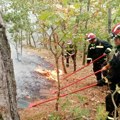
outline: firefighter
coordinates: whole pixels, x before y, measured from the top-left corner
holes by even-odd
[[[106,55],[110,53],[112,48],[112,44],[111,46],[107,41],[99,40],[96,36],[95,34],[91,33],[90,33],[86,35],[87,42],[88,40],[90,44],[89,43],[88,49],[87,62],[88,64],[92,61],[104,54],[106,54]],[[106,57],[104,57],[102,58],[97,61],[93,63],[93,71],[95,72],[99,70],[105,65],[107,64],[107,62]],[[103,81],[102,79],[104,79],[107,75],[107,71],[103,71],[105,72],[94,74],[96,75],[97,83],[98,81],[98,86],[102,86],[105,84],[101,81]],[[103,74],[103,78],[102,77]]]
[[[74,67],[74,71],[76,71],[76,56],[77,50],[76,45],[72,43],[71,39],[70,41],[68,41],[66,46],[65,49],[65,53],[66,63],[66,67],[69,67],[69,58],[71,57],[73,61]]]
[[[112,96],[115,91],[114,100],[114,101],[117,107],[120,105],[120,24],[118,24],[113,28],[112,33],[112,37],[113,37],[116,48],[115,54],[114,54],[112,59],[111,60],[107,65],[102,68],[102,71],[108,70],[108,68],[110,72],[109,73],[107,77],[110,82],[110,87],[111,93],[106,96],[106,110],[108,113],[109,111],[108,116],[106,120],[114,120],[114,115],[116,116],[118,117],[118,112],[116,112],[116,115],[115,114],[115,108],[113,102]]]

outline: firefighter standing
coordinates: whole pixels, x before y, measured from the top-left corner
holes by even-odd
[[[74,67],[74,71],[76,71],[76,56],[77,50],[76,45],[73,44],[72,41],[68,41],[66,48],[65,46],[65,51],[66,63],[66,67],[69,67],[69,58],[71,57],[73,61]]]
[[[112,59],[109,63],[109,64],[102,68],[102,71],[104,71],[108,69],[109,69],[110,72],[109,73],[107,77],[110,82],[110,86],[111,92],[108,96],[107,94],[106,101],[106,111],[109,112],[108,116],[106,120],[114,120],[115,109],[112,98],[112,94],[115,92],[116,92],[114,96],[114,100],[117,107],[120,105],[120,24],[118,24],[113,28],[112,33],[113,36],[112,37],[114,38],[114,42],[116,46],[116,51]],[[118,111],[115,116],[119,117],[118,116]]]
[[[86,38],[89,42],[90,43],[88,47],[87,63],[89,64],[91,61],[91,60],[95,60],[96,59],[102,55],[105,54],[109,54],[111,52],[112,46],[113,45],[110,45],[107,41],[99,40],[100,39],[96,38],[96,35],[92,33],[90,33],[86,35]],[[93,63],[93,71],[95,72],[99,70],[105,65],[107,64],[106,57],[104,57],[102,58],[97,61]],[[95,73],[97,81],[99,86],[103,86],[104,83],[100,82],[102,81],[102,75],[105,77],[107,76],[107,71],[105,71],[102,73],[101,72],[96,74]]]

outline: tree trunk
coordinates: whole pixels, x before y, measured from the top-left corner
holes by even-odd
[[[108,31],[109,35],[111,32],[111,27],[112,19],[111,16],[112,18],[111,13],[111,8],[108,8]],[[110,42],[110,39],[108,37],[108,42]]]
[[[82,64],[85,65],[86,57],[86,42],[84,42],[83,51],[83,60]]]
[[[86,57],[86,42],[84,42],[83,55],[83,63],[81,64],[85,65]],[[90,1],[92,0],[88,0],[87,7],[87,12],[91,11],[90,10]],[[86,20],[85,27],[86,31],[88,27],[88,20]]]
[[[65,65],[64,59],[64,55],[62,53],[62,65],[64,73],[67,74],[67,71]]]
[[[111,12],[112,10],[110,6],[108,9],[108,34],[112,33],[111,32],[111,28],[112,20],[112,16]],[[107,61],[109,61],[111,57],[110,55],[107,55]],[[108,40],[109,43],[110,41],[110,37],[109,36],[107,40]]]
[[[65,66],[64,57],[64,42],[62,45],[62,49],[61,47],[62,51],[62,65],[64,73],[67,74],[67,71]]]
[[[32,31],[31,33],[31,37],[33,41],[34,46],[36,49],[36,44]]]
[[[21,29],[20,34],[20,44],[21,54],[22,56],[23,44],[23,33]]]
[[[31,36],[29,31],[28,34],[28,43],[31,48],[32,45],[31,40]]]
[[[59,109],[59,105],[60,93],[60,84],[59,71],[59,62],[57,57],[55,58],[56,62],[57,75],[58,86],[57,99],[56,105],[55,108],[56,106],[56,111],[60,110]]]
[[[5,29],[2,18],[0,15],[0,117],[1,117],[0,119],[7,120],[20,120],[17,110],[16,93],[16,85],[14,76],[13,63],[12,63],[10,47],[6,36]]]
[[[17,56],[17,60],[20,61],[19,56],[18,46],[18,42],[16,40],[15,44],[15,47]]]

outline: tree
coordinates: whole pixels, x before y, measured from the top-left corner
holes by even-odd
[[[13,63],[11,57],[10,47],[8,41],[5,30],[5,28],[1,15],[0,18],[0,117],[1,117],[0,119],[5,120],[20,120],[17,110],[16,93],[16,85],[14,76]]]
[[[83,65],[85,65],[86,57],[86,42],[84,42],[83,51]],[[91,11],[90,10],[90,0],[88,0],[87,5],[87,12]],[[87,18],[85,25],[85,28],[87,31],[88,27],[88,20]]]

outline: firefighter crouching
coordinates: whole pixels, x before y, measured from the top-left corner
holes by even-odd
[[[91,33],[90,33],[86,35],[86,40],[89,41],[90,45],[89,43],[88,49],[87,62],[88,64],[92,61],[96,59],[102,55],[105,54],[109,54],[111,52],[112,46],[113,45],[110,45],[107,41],[99,40],[96,36],[95,34]],[[97,61],[93,63],[93,71],[95,72],[99,70],[104,66],[107,64],[106,57],[104,57],[102,58]],[[98,81],[98,86],[102,86],[105,84],[101,81],[103,81],[102,79],[106,77],[107,75],[107,71],[103,71],[105,72],[94,74],[96,75],[97,83]],[[103,78],[102,77],[103,74]]]
[[[71,42],[73,41],[68,41],[68,42],[65,48],[65,53],[66,63],[66,67],[69,67],[69,58],[71,57],[73,61],[74,67],[74,71],[76,71],[76,58],[77,50],[76,45]]]
[[[120,24],[118,24],[113,28],[112,33],[113,37],[116,48],[115,54],[114,55],[112,59],[108,64],[109,65],[104,66],[102,69],[102,71],[108,70],[108,68],[110,72],[109,73],[107,77],[110,82],[110,86],[111,92],[108,96],[107,94],[106,101],[106,111],[109,112],[108,116],[106,120],[114,120],[114,115],[118,117],[118,113],[117,111],[115,115],[115,108],[113,103],[114,103],[115,101],[116,106],[118,107],[120,104]],[[114,93],[115,93],[114,97],[111,96],[114,94],[112,93]],[[113,101],[113,99],[111,98],[115,98],[114,99],[114,102]]]

